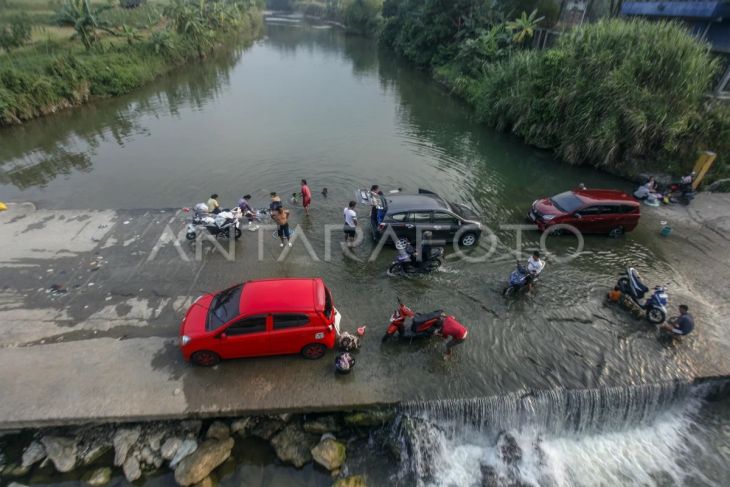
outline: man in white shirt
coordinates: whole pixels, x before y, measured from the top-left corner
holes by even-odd
[[[545,265],[544,261],[541,260],[539,251],[534,251],[532,255],[528,260],[527,265],[527,269],[530,275],[528,279],[528,287],[531,291],[533,282],[537,276],[541,273]]]
[[[345,241],[346,245],[351,246],[355,239],[356,235],[356,228],[358,223],[357,219],[357,215],[355,211],[356,203],[355,201],[349,201],[348,207],[344,208],[344,225],[343,229],[345,236]]]
[[[528,260],[527,265],[527,270],[534,276],[538,276],[543,269],[546,264],[540,259],[540,255],[539,251],[534,251],[532,255]]]

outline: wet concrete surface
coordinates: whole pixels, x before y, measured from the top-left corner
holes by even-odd
[[[333,353],[313,362],[294,356],[229,361],[208,370],[184,363],[175,344],[180,321],[189,304],[200,294],[253,278],[326,274],[329,266],[361,265],[346,261],[310,263],[302,241],[281,261],[278,243],[267,234],[247,231],[235,246],[237,257],[231,262],[210,244],[204,244],[197,260],[194,245],[183,238],[185,215],[177,210],[129,211],[38,210],[31,205],[14,205],[0,215],[0,337],[0,428],[209,415],[229,415],[271,412],[348,409],[418,399],[505,393],[532,388],[597,386],[657,380],[693,380],[729,376],[727,320],[701,325],[707,337],[701,347],[668,346],[658,359],[661,374],[607,373],[622,366],[608,350],[598,356],[569,343],[555,347],[556,360],[570,363],[578,378],[563,377],[537,349],[532,352],[528,335],[520,352],[527,379],[514,384],[495,367],[471,375],[461,373],[458,363],[470,353],[458,349],[456,363],[441,360],[442,345],[436,342],[382,347],[379,338],[391,303],[381,305],[383,316],[373,317],[364,312],[378,306],[368,301],[377,298],[353,293],[338,302],[338,288],[333,286],[334,298],[343,315],[343,329],[352,330],[365,322],[369,325],[354,373],[346,377],[333,374]],[[717,317],[727,317],[728,300],[722,284],[730,275],[729,218],[730,199],[722,195],[702,195],[689,207],[646,209],[641,225],[660,229],[659,220],[670,220],[674,233],[664,242],[666,259],[692,294],[694,303],[705,303]],[[547,309],[543,318],[549,327],[552,320],[575,329],[575,335],[595,333],[584,325],[607,317],[556,314]],[[462,312],[485,314],[479,299],[470,298]],[[633,340],[610,331],[619,351]],[[690,367],[675,367],[674,355],[689,355]],[[645,358],[635,351],[637,371],[642,369]],[[262,243],[262,260],[257,259],[259,238]],[[412,284],[426,291],[429,283]],[[416,366],[408,367],[410,352]]]

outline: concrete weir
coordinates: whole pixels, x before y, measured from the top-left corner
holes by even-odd
[[[207,244],[197,259],[192,245],[183,238],[185,215],[175,210],[119,211],[36,210],[32,205],[13,205],[0,216],[0,429],[111,421],[135,421],[193,416],[227,416],[275,412],[351,409],[426,399],[449,398],[454,385],[441,377],[427,388],[405,381],[389,355],[379,349],[379,336],[367,335],[359,358],[365,365],[348,377],[335,377],[330,354],[324,360],[308,361],[296,356],[233,361],[211,369],[193,367],[183,362],[175,344],[181,317],[196,295],[247,279],[279,275],[313,275],[305,258],[293,258],[284,270],[278,262],[278,245],[269,237],[264,243],[277,251],[256,259],[256,233],[245,233],[237,248],[254,256],[230,261]],[[713,341],[713,347],[695,352],[711,359],[699,361],[691,372],[671,377],[690,381],[730,377],[726,344]],[[343,308],[345,329],[360,325]],[[480,382],[467,383],[479,396],[489,393]],[[715,257],[708,255],[696,265],[709,265]],[[427,376],[432,370],[418,370],[411,372]],[[506,386],[496,377],[493,382],[503,390]],[[432,368],[443,367],[439,355]],[[716,227],[706,234],[719,234]],[[671,356],[664,358],[670,368]],[[528,387],[540,388],[538,381]],[[448,370],[438,372],[448,378]],[[627,385],[637,379],[628,377]]]

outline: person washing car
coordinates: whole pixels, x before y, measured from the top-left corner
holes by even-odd
[[[668,333],[673,336],[685,336],[692,332],[694,328],[694,321],[692,316],[688,312],[688,306],[684,304],[679,306],[679,316],[671,317],[666,324],[660,326],[660,330]]]

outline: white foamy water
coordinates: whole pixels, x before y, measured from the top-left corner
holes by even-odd
[[[658,389],[641,388],[641,397],[653,406],[654,414],[638,418],[619,402],[611,404],[614,392],[599,394],[598,402],[614,411],[610,422],[601,417],[597,422],[571,430],[574,421],[563,422],[565,429],[556,431],[554,418],[547,422],[525,420],[523,414],[501,418],[500,426],[512,421],[512,427],[504,429],[490,427],[491,420],[485,421],[483,416],[447,418],[442,404],[429,413],[426,407],[404,419],[400,425],[403,443],[410,452],[400,479],[409,477],[421,486],[540,486],[695,485],[720,486],[730,472],[721,450],[707,444],[708,435],[717,437],[718,430],[698,420],[703,402],[697,393],[657,402]],[[564,409],[559,415],[581,414],[578,410]],[[712,471],[708,476],[705,469],[709,465]],[[623,427],[618,424],[621,417],[625,421]],[[611,424],[610,430],[603,427],[606,422]]]

